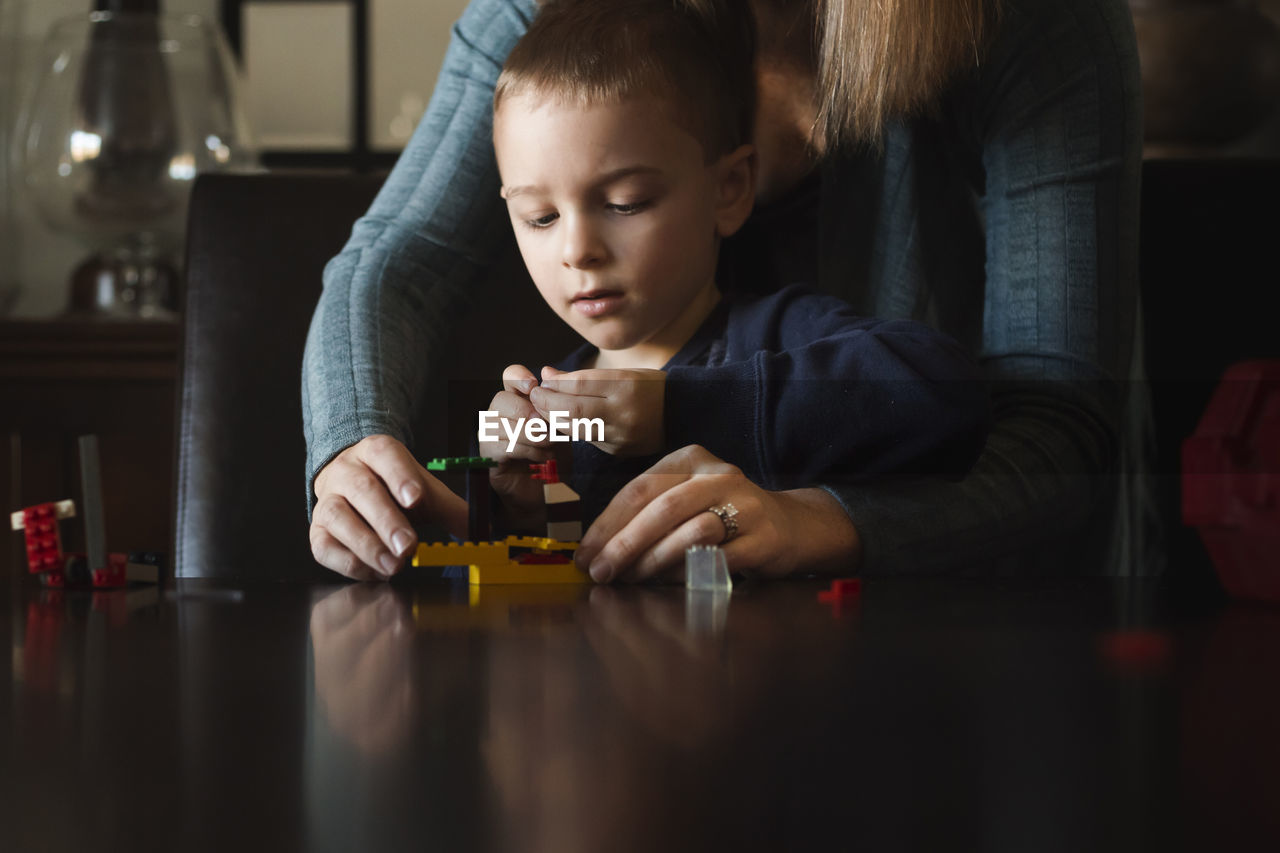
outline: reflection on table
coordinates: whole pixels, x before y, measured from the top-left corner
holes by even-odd
[[[11,646],[0,711],[6,827],[18,850],[145,846],[167,849],[469,849],[590,850],[844,848],[1146,849],[1174,844],[1225,849],[1279,838],[1280,690],[1273,686],[1280,608],[1181,600],[1157,583],[868,579],[854,606],[821,604],[818,582],[740,584],[717,612],[677,587],[489,587],[444,584],[214,587],[184,582],[175,589],[75,594],[10,587],[2,609]]]

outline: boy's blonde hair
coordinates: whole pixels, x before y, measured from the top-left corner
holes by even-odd
[[[708,163],[751,140],[755,106],[754,48],[756,31],[746,0],[544,0],[529,29],[509,55],[494,91],[495,114],[505,99],[524,93],[585,104],[618,102],[634,96],[653,95],[667,102],[673,110],[672,119],[701,142]]]

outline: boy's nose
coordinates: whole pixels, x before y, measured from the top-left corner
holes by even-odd
[[[566,268],[583,269],[598,266],[606,259],[607,251],[599,234],[587,217],[574,217],[572,221],[566,223],[562,262]]]

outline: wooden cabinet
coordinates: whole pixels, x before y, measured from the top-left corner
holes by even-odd
[[[71,497],[81,506],[78,449],[78,436],[91,433],[99,436],[107,548],[114,551],[161,550],[171,555],[175,417],[180,329],[175,323],[57,321],[0,321],[0,428],[4,432],[0,453],[0,480],[4,489],[4,514],[31,504]],[[4,568],[9,571],[25,570],[22,537],[5,526]],[[64,549],[83,549],[83,530],[78,518],[63,522]]]

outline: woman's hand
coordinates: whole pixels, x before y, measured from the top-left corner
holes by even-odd
[[[387,579],[398,572],[417,542],[417,535],[402,509],[443,524],[455,535],[466,536],[468,512],[466,502],[423,468],[403,444],[388,435],[372,435],[338,453],[317,475],[313,483],[317,498],[310,529],[311,548],[317,563],[355,580]]]
[[[664,441],[663,423],[666,375],[664,371],[648,369],[587,369],[569,372],[543,367],[541,386],[531,389],[530,400],[540,416],[549,421],[551,411],[567,412],[569,418],[600,419],[604,426],[604,440],[590,442],[604,452],[617,456],[640,456],[656,453],[662,449]]]
[[[815,487],[774,493],[752,483],[737,467],[727,464],[700,446],[691,445],[672,452],[621,490],[588,530],[574,559],[598,582],[641,581],[682,570],[686,548],[695,544],[720,544],[727,533],[723,521],[707,509],[732,503],[737,510],[738,535],[723,545],[730,572],[753,572],[768,576],[784,576],[797,571],[847,572],[855,569],[860,555],[860,542],[852,521],[831,495]]]

